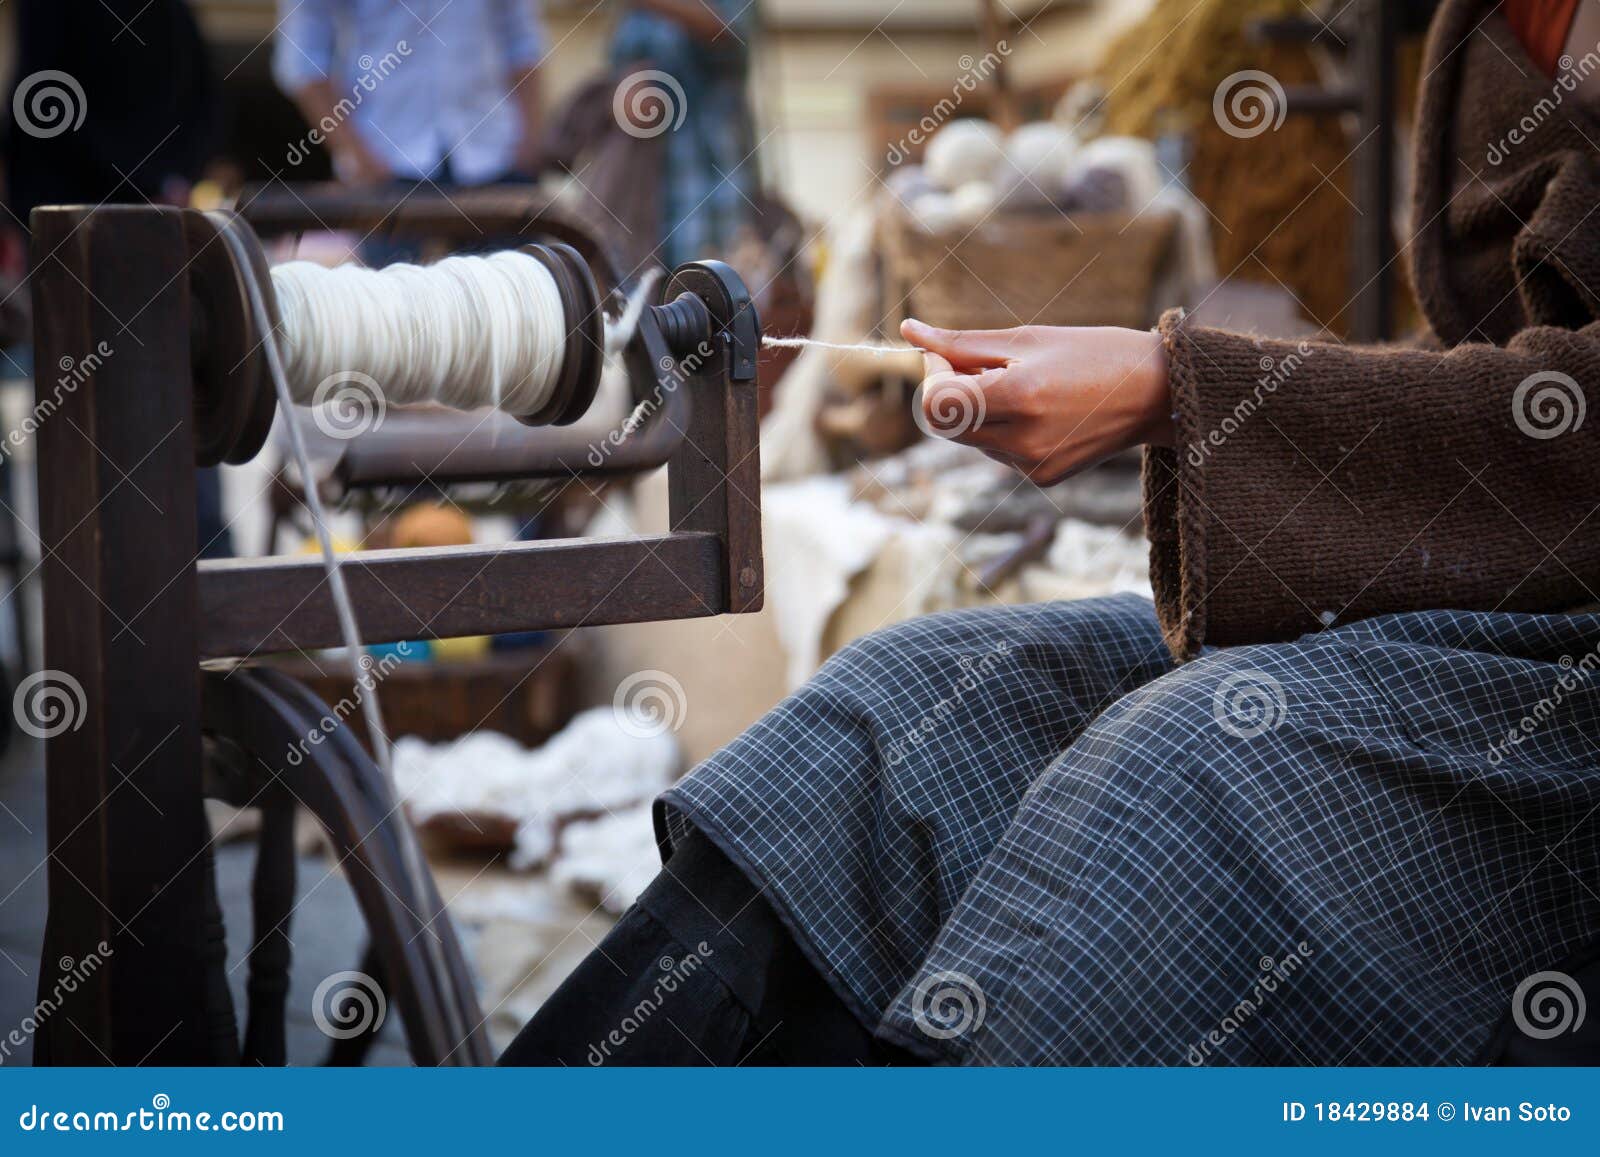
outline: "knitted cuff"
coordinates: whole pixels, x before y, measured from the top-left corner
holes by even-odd
[[[1150,544],[1150,572],[1158,619],[1170,650],[1180,661],[1195,657],[1203,645],[1205,629],[1207,521],[1205,517],[1203,464],[1192,461],[1182,448],[1197,445],[1200,437],[1200,403],[1193,365],[1196,354],[1186,333],[1184,310],[1174,308],[1163,315],[1159,326],[1168,363],[1176,448],[1146,447],[1142,475],[1146,531]]]

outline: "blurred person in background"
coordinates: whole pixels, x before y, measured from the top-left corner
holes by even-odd
[[[408,5],[386,0],[280,0],[273,75],[329,150],[338,179],[354,187],[372,187],[395,182],[466,186],[527,179],[539,169],[540,97],[538,66],[546,46],[535,0],[416,0]]]
[[[181,205],[215,149],[220,121],[219,86],[194,17],[184,0],[115,0],[74,5],[55,0],[21,0],[16,6],[17,52],[10,97],[6,104],[5,154],[6,194],[11,217],[25,230],[30,209],[42,204],[156,201]]]
[[[99,204],[107,202],[187,204],[192,183],[200,177],[216,146],[220,119],[220,89],[196,21],[184,0],[100,0],[91,4],[71,4],[58,0],[21,0],[17,7],[17,56],[6,121],[4,150],[8,223],[25,231],[32,208],[47,204]],[[232,553],[230,532],[223,519],[220,480],[215,468],[198,471],[199,550],[201,557],[226,557]]]
[[[754,131],[746,91],[752,46],[758,23],[756,0],[634,0],[617,25],[611,45],[612,64],[635,75],[634,81],[623,79],[617,111],[643,135],[665,131],[660,196],[663,233],[658,256],[668,267],[724,251],[750,212],[750,194],[756,187]],[[640,70],[654,70],[665,75],[651,80],[639,76]]]

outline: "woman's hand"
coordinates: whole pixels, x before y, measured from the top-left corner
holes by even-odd
[[[1033,482],[1046,486],[1120,451],[1139,444],[1171,445],[1174,439],[1166,360],[1159,334],[1128,329],[1030,326],[996,331],[946,331],[908,320],[900,327],[904,338],[924,351],[925,380],[918,392],[918,423],[929,433],[969,444],[1024,473]]]

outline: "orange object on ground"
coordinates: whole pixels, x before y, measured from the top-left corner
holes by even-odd
[[[441,503],[421,502],[407,508],[393,519],[390,532],[392,545],[397,548],[456,546],[468,545],[474,541],[471,520],[457,508]]]

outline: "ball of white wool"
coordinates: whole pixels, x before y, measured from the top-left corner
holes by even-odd
[[[1078,142],[1067,128],[1048,122],[1034,122],[1020,127],[1006,139],[1005,156],[995,180],[998,207],[1005,212],[1037,212],[1052,209],[1059,195],[1070,159],[1076,151]]]
[[[991,213],[995,204],[995,189],[989,182],[980,180],[966,183],[959,187],[951,197],[951,209],[957,219],[963,223],[972,224],[979,221]]]
[[[971,181],[991,179],[1005,157],[1004,141],[1000,129],[986,121],[969,118],[953,121],[939,129],[929,142],[924,157],[924,169],[930,180],[938,187],[952,192]]]
[[[1005,172],[1017,174],[1043,189],[1054,191],[1058,188],[1069,163],[1078,146],[1077,140],[1067,128],[1050,122],[1033,122],[1019,127],[1005,140]]]
[[[944,233],[958,225],[961,219],[956,209],[954,195],[936,191],[921,194],[910,205],[911,216],[920,227],[930,233]]]

